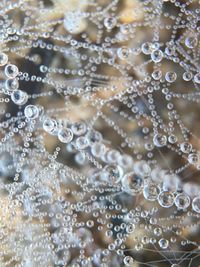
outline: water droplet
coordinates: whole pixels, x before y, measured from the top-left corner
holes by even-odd
[[[177,79],[177,74],[175,72],[169,71],[171,72],[167,72],[165,75],[165,78],[167,82],[172,83]]]
[[[39,110],[37,106],[33,105],[29,105],[27,106],[26,106],[24,110],[24,114],[26,117],[26,118],[30,119],[34,119],[38,117],[39,115]]]
[[[59,130],[58,133],[58,139],[63,143],[70,143],[72,141],[73,137],[73,133],[71,129],[67,128],[63,128]]]
[[[87,128],[85,123],[83,122],[77,122],[73,124],[72,123],[71,129],[74,134],[78,136],[82,135],[86,132]]]
[[[187,142],[184,142],[180,144],[180,150],[184,153],[189,153],[192,149],[192,145],[191,144]]]
[[[156,134],[153,139],[153,141],[154,145],[158,147],[162,147],[166,145],[167,141],[167,137],[164,135],[160,134]]]
[[[58,128],[57,121],[53,119],[49,118],[46,118],[43,122],[43,128],[46,132],[50,134],[54,134],[56,132]]]
[[[130,266],[130,267],[134,264],[134,260],[131,256],[127,256],[124,258],[124,262],[125,266]]]
[[[151,53],[151,57],[152,61],[154,61],[156,63],[160,62],[163,58],[163,52],[160,50],[156,50]]]
[[[5,88],[8,92],[12,92],[14,90],[18,89],[19,85],[19,83],[17,79],[15,78],[13,79],[7,79],[5,82]]]
[[[19,71],[17,66],[12,64],[8,64],[7,66],[6,64],[5,71],[4,69],[5,75],[9,78],[14,78],[18,75]]]
[[[117,49],[117,54],[120,59],[124,59],[128,58],[130,52],[129,48],[125,47],[122,47]]]
[[[167,239],[161,238],[163,239],[160,239],[158,243],[159,243],[160,248],[165,249],[167,249],[169,245],[169,241]]]
[[[158,201],[161,206],[165,208],[169,208],[169,207],[173,206],[174,202],[174,194],[172,192],[166,191],[162,191],[158,196]]]
[[[7,64],[8,60],[8,57],[5,53],[1,52],[0,53],[0,66],[5,66],[3,65]]]
[[[146,184],[144,187],[143,192],[144,198],[150,201],[155,201],[157,198],[160,191],[159,187],[157,185],[150,182],[151,183]]]
[[[176,196],[174,201],[176,206],[177,206],[178,209],[185,209],[189,207],[190,203],[190,197],[184,193],[181,193]]]
[[[197,46],[198,42],[198,41],[197,37],[190,36],[186,38],[185,40],[185,44],[188,48],[192,48],[191,49]]]
[[[146,42],[142,44],[141,49],[144,55],[145,54],[146,55],[151,54],[152,50],[152,44],[148,42]]]
[[[115,184],[119,183],[120,179],[121,180],[123,173],[123,169],[118,165],[106,165],[103,170],[102,177],[103,175],[103,180],[104,180],[109,183],[111,184]]]
[[[28,97],[27,93],[21,90],[14,90],[11,95],[11,100],[17,105],[23,105],[27,102],[28,98]]]
[[[141,192],[143,188],[143,180],[141,176],[139,176],[133,172],[128,172],[130,173],[125,174],[123,178],[122,179],[122,184],[123,190],[130,194],[134,195],[137,194],[141,193]]]
[[[192,208],[195,212],[200,213],[200,197],[195,197],[192,202]]]
[[[116,18],[112,17],[106,17],[104,20],[104,25],[107,29],[111,30],[112,29],[116,26],[117,22]]]

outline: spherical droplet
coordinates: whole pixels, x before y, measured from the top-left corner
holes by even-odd
[[[27,106],[26,106],[24,110],[24,114],[26,117],[26,118],[30,119],[34,119],[38,117],[39,115],[39,110],[37,106],[33,105],[29,105]]]
[[[196,153],[190,153],[188,156],[188,161],[190,164],[194,164],[198,163],[199,159],[199,155]]]
[[[165,74],[165,78],[167,82],[172,83],[177,79],[177,74],[175,72],[171,71],[170,71]]]
[[[28,98],[28,97],[27,93],[21,90],[14,90],[11,95],[11,99],[15,104],[19,105],[23,105],[27,102]]]
[[[198,42],[198,38],[193,36],[190,36],[185,39],[185,44],[187,47],[192,49],[193,48],[197,46]]]
[[[5,71],[4,69],[5,75],[9,78],[14,78],[18,75],[19,71],[17,66],[12,64],[8,64],[7,66],[6,64]]]
[[[3,65],[7,64],[8,60],[8,57],[5,53],[1,52],[0,53],[0,66],[5,66]]]
[[[166,145],[167,141],[167,137],[164,135],[160,134],[156,134],[153,139],[153,141],[154,145],[158,147],[162,147]]]
[[[5,82],[5,89],[9,92],[11,92],[17,89],[18,89],[19,85],[19,83],[17,79],[15,78],[11,79],[13,78],[9,79],[8,78]]]
[[[167,249],[169,245],[169,241],[167,239],[163,238],[161,239],[160,239],[158,243],[159,243],[160,248],[165,249]]]
[[[171,134],[172,135],[169,135],[168,139],[169,143],[173,144],[177,142],[177,137],[175,135]]]
[[[152,74],[153,79],[156,80],[160,80],[162,76],[162,71],[160,70],[155,70]]]
[[[43,128],[47,133],[52,134],[57,131],[58,125],[57,126],[57,121],[53,119],[49,118],[46,118],[43,122]]]
[[[195,212],[200,213],[200,197],[195,197],[192,202],[192,208]]]
[[[180,150],[184,153],[189,153],[192,149],[192,145],[191,144],[187,142],[184,142],[180,144]]]
[[[128,58],[130,52],[129,48],[125,47],[122,47],[117,49],[117,54],[120,59],[124,59]]]
[[[123,169],[118,165],[114,165],[115,164],[111,165],[107,165],[104,167],[102,175],[104,180],[109,183],[111,184],[115,184],[119,182],[121,180],[123,173]]]
[[[63,143],[70,143],[72,141],[73,137],[73,133],[71,129],[67,128],[63,128],[59,130],[58,133],[58,139]]]
[[[93,156],[98,157],[100,157],[104,155],[105,154],[106,148],[104,144],[100,143],[94,143],[91,147],[91,154],[92,152]]]
[[[190,197],[184,193],[179,193],[181,194],[178,194],[175,198],[174,202],[178,209],[185,209],[189,207],[190,203]]]
[[[160,191],[159,187],[155,184],[153,183],[149,183],[145,185],[143,191],[144,198],[150,201],[155,201],[157,198]]]
[[[189,81],[193,78],[193,74],[191,72],[187,71],[188,72],[184,72],[182,76],[183,78],[183,80],[188,81]]]
[[[71,129],[73,133],[74,134],[78,136],[82,135],[86,132],[87,128],[85,123],[83,122],[77,122],[73,124],[72,123]]]
[[[131,267],[134,263],[134,259],[130,256],[126,256],[123,261],[124,261],[124,265],[126,266],[130,266]]]
[[[144,55],[145,54],[146,55],[151,54],[152,50],[152,44],[148,42],[146,42],[142,44],[141,49]]]
[[[75,142],[76,146],[77,149],[80,150],[87,148],[89,145],[88,139],[84,136],[81,136],[77,138]]]
[[[108,30],[109,28],[109,30],[114,28],[115,27],[117,22],[116,18],[112,17],[106,17],[104,20],[104,25]]]
[[[160,50],[156,50],[151,53],[151,57],[152,61],[156,63],[161,61],[163,57],[163,52]]]
[[[198,73],[194,75],[194,82],[200,84],[200,73]]]
[[[174,194],[172,192],[166,191],[162,191],[158,196],[158,201],[161,206],[165,208],[169,208],[169,207],[173,206],[174,202]]]
[[[122,179],[122,186],[125,192],[126,191],[128,193],[133,195],[141,193],[141,192],[143,188],[143,181],[142,177],[136,174],[134,173],[136,172],[130,172],[126,174],[125,174],[123,178]]]
[[[93,130],[91,130],[87,132],[86,137],[88,140],[89,145],[91,145],[97,142],[100,142],[103,138],[101,133],[97,131]]]

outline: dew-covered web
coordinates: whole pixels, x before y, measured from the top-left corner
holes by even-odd
[[[200,267],[200,172],[200,129],[199,125],[200,79],[200,2],[196,0],[142,0],[0,0],[0,267],[137,267],[143,266],[156,267]]]

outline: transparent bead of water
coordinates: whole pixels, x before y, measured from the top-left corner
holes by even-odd
[[[156,50],[151,53],[151,57],[152,61],[156,63],[160,62],[163,58],[163,52],[160,50]]]
[[[169,143],[173,144],[177,142],[177,137],[176,136],[171,134],[172,135],[169,135],[168,139]]]
[[[118,160],[120,156],[120,155],[119,151],[118,151],[114,149],[109,149],[111,150],[107,150],[106,155],[106,159],[107,159],[106,161],[110,163],[116,163]]]
[[[150,201],[154,201],[157,200],[158,196],[160,192],[160,190],[158,186],[156,184],[152,183],[149,183],[145,185],[143,189],[143,192],[144,198]]]
[[[122,182],[121,180],[123,190],[130,194],[135,195],[141,193],[142,189],[143,189],[143,185],[144,181],[143,181],[142,177],[136,174],[134,173],[136,172],[128,172],[130,173],[126,173],[122,179]]]
[[[12,79],[6,79],[5,84],[5,89],[9,92],[11,92],[17,89],[18,89],[19,85],[18,79],[14,78]]]
[[[106,17],[104,20],[104,25],[107,29],[111,30],[112,29],[116,26],[117,22],[116,18],[112,17]]]
[[[183,78],[183,80],[188,81],[189,81],[193,78],[193,74],[191,72],[187,71],[188,72],[184,72],[182,76]]]
[[[5,71],[4,69],[5,75],[9,78],[14,78],[18,75],[19,71],[17,66],[13,64],[8,64],[7,66],[6,64]]]
[[[84,136],[81,136],[77,138],[75,142],[77,149],[80,150],[87,148],[89,145],[88,139]]]
[[[84,154],[80,152],[76,154],[74,160],[75,158],[75,162],[80,165],[82,165],[86,163],[87,161],[87,160]]]
[[[175,72],[171,71],[170,71],[166,73],[165,76],[165,80],[170,83],[176,82],[175,81],[177,78],[177,74]]]
[[[0,66],[5,66],[3,65],[7,64],[8,60],[8,57],[5,53],[1,52],[0,53]]]
[[[188,161],[190,164],[194,164],[198,163],[199,159],[199,155],[196,153],[190,153],[188,156]]]
[[[190,202],[190,197],[184,193],[179,193],[181,194],[178,194],[175,198],[174,202],[177,208],[180,209],[185,209],[189,207],[191,200]]]
[[[98,157],[100,157],[104,155],[106,151],[106,148],[104,144],[100,143],[94,143],[91,147],[91,154],[92,152],[93,156]]]
[[[24,112],[25,117],[29,119],[36,119],[39,115],[39,110],[37,106],[33,105],[29,105],[25,107]]]
[[[44,65],[40,65],[40,69],[39,67],[40,71],[40,72],[44,73],[48,71],[48,67]]]
[[[88,140],[89,145],[93,145],[94,143],[102,141],[103,138],[101,133],[97,131],[93,130],[89,130],[86,135],[86,137]]]
[[[200,73],[198,73],[194,75],[194,82],[200,84]]]
[[[123,173],[123,169],[118,165],[114,165],[115,164],[111,165],[106,165],[104,168],[102,173],[103,179],[104,180],[109,183],[111,184],[115,184],[119,183],[120,179],[121,180]]]
[[[51,118],[46,118],[43,122],[43,128],[46,132],[50,134],[54,134],[57,130],[58,126],[57,121]]]
[[[14,90],[11,95],[11,100],[17,105],[23,105],[27,102],[28,98],[28,97],[27,93],[21,90]]]
[[[73,134],[78,136],[82,135],[86,132],[87,128],[85,123],[83,122],[77,122],[73,124],[72,123],[71,129],[73,133]]]
[[[168,47],[165,48],[165,53],[169,56],[170,56],[174,55],[175,51],[175,48],[172,46]]]
[[[73,133],[71,129],[67,128],[63,128],[59,130],[58,133],[58,139],[63,143],[70,143],[73,139]]]
[[[157,236],[161,236],[162,232],[162,228],[158,227],[157,226],[154,230],[154,234]]]
[[[161,206],[165,208],[169,208],[169,207],[173,206],[174,202],[174,194],[172,192],[168,191],[163,191],[159,193],[158,197],[158,201]]]
[[[195,212],[200,213],[200,197],[195,197],[192,202],[192,208]]]
[[[192,49],[193,48],[197,46],[198,42],[198,38],[193,36],[190,36],[185,39],[185,44],[187,47]]]
[[[167,137],[165,135],[161,134],[156,134],[155,136],[154,134],[153,141],[154,145],[158,147],[162,147],[166,145],[167,143]]]
[[[151,54],[152,50],[152,44],[148,42],[146,42],[142,44],[141,49],[143,53],[143,54],[147,55]]]
[[[122,47],[117,49],[117,54],[120,59],[124,59],[128,58],[128,57],[130,53],[130,49],[126,47]]]
[[[162,76],[162,71],[160,70],[155,70],[152,74],[153,79],[156,80],[160,80]]]
[[[125,266],[130,266],[131,267],[134,263],[134,259],[130,256],[126,256],[123,261]]]
[[[165,249],[167,249],[169,245],[169,241],[167,239],[163,238],[161,239],[160,239],[158,243],[159,243],[160,248]]]
[[[189,153],[192,149],[192,145],[191,144],[187,142],[184,142],[180,144],[180,150],[184,153]]]

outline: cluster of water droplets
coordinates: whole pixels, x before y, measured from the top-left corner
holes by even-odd
[[[17,267],[63,266],[75,267],[168,266],[172,267],[185,266],[197,266],[200,246],[199,240],[200,196],[199,174],[200,168],[199,121],[200,57],[199,49],[200,19],[200,9],[198,1],[155,0],[113,1],[63,0],[55,1],[20,0],[18,1],[1,1],[0,10],[0,144],[0,266]]]

